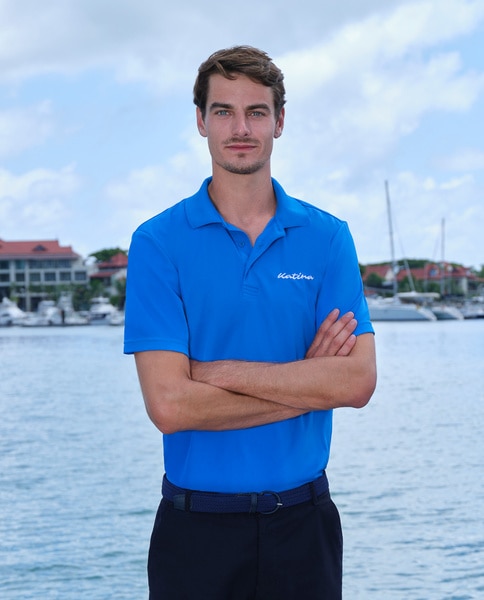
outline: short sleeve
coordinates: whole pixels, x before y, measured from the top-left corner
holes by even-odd
[[[355,245],[347,224],[342,221],[340,226],[334,234],[330,246],[330,255],[325,273],[317,311],[318,323],[322,322],[329,312],[335,308],[340,309],[340,315],[352,310],[358,323],[355,334],[374,332],[370,319],[366,299],[364,295],[363,286]]]
[[[164,250],[161,243],[149,232],[139,228],[133,235],[128,255],[128,266],[126,290],[125,323],[124,352],[128,354],[136,352],[152,350],[168,350],[188,354],[188,330],[184,308],[179,288],[179,281],[177,269]]]

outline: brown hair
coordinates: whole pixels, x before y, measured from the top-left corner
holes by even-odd
[[[218,73],[228,79],[235,79],[238,74],[242,74],[254,81],[271,88],[273,92],[275,113],[277,118],[285,103],[285,90],[283,82],[284,76],[282,72],[272,61],[268,54],[261,50],[250,46],[235,46],[230,48],[220,50],[214,53],[200,65],[194,87],[194,103],[201,111],[203,118],[205,115],[210,75]]]

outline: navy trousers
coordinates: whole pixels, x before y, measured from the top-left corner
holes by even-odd
[[[328,491],[313,501],[282,509],[270,515],[238,513],[221,514],[189,512],[175,509],[172,503],[162,499],[156,517],[151,540],[148,562],[148,575],[151,600],[342,600],[342,533],[339,515]]]

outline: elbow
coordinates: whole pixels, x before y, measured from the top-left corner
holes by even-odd
[[[164,434],[170,434],[179,432],[187,428],[182,426],[181,421],[179,407],[180,403],[176,399],[173,393],[163,392],[158,392],[156,399],[145,397],[145,405],[148,416],[157,429]]]
[[[377,381],[377,372],[374,339],[372,334],[364,334],[357,340],[357,346],[353,355],[355,359],[352,364],[348,379],[351,396],[348,396],[349,403],[346,405],[358,409],[366,406],[370,400],[375,390]]]
[[[181,430],[177,425],[175,421],[166,415],[162,415],[150,413],[148,413],[151,420],[155,426],[161,433],[165,435],[169,434],[176,433]]]
[[[356,379],[350,403],[351,407],[358,409],[365,407],[369,402],[375,390],[377,381],[376,372],[376,368],[370,372],[366,372],[361,376]]]
[[[177,421],[177,419],[166,411],[154,410],[147,410],[148,415],[150,419],[157,429],[163,434],[169,434],[176,433],[182,430]]]

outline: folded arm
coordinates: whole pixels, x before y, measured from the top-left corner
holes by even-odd
[[[292,397],[297,391],[279,397],[274,385],[270,383],[273,372],[261,373],[266,369],[279,366],[290,386],[294,385],[289,374],[296,365],[307,363],[308,372],[319,368],[319,358],[328,357],[344,361],[349,360],[359,342],[353,334],[356,325],[351,312],[338,319],[339,312],[334,310],[320,327],[308,352],[305,360],[281,365],[232,361],[220,361],[212,363],[191,362],[184,354],[166,351],[154,351],[140,352],[135,355],[139,378],[147,411],[154,424],[164,433],[193,429],[198,430],[216,430],[239,429],[276,422],[298,416],[314,409],[308,405],[295,406]],[[255,379],[261,376],[266,378],[265,385],[254,385]],[[221,384],[221,376],[231,382],[227,387]],[[268,388],[274,388],[271,394],[267,393]],[[250,384],[249,372],[253,378]]]
[[[192,363],[192,378],[229,391],[251,395],[270,401],[306,411],[334,409],[340,407],[349,407],[360,408],[366,405],[374,390],[376,382],[376,373],[374,339],[373,334],[364,334],[357,337],[354,347],[348,356],[335,355],[325,356],[315,355],[300,361],[280,364],[236,361],[218,361],[210,363]]]
[[[270,401],[233,392],[191,379],[189,359],[182,353],[166,351],[148,351],[135,354],[136,365],[147,412],[156,427],[164,433],[172,433],[184,430],[214,430],[241,429],[283,420],[304,414],[306,410],[276,404]]]

